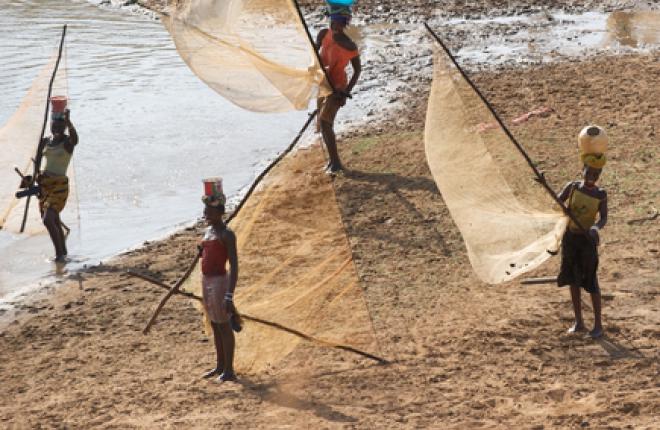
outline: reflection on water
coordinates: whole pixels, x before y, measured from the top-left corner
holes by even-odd
[[[622,45],[635,48],[641,46],[660,43],[660,12],[656,11],[641,11],[633,12],[615,11],[607,18],[607,28],[609,32],[609,39],[617,42]]]
[[[80,143],[72,160],[76,174],[78,203],[72,198],[68,204],[79,204],[80,229],[71,233],[68,250],[78,257],[69,269],[104,258],[168,232],[175,226],[195,219],[200,213],[201,177],[223,176],[227,194],[234,194],[251,180],[262,162],[285,147],[307,118],[303,112],[274,115],[254,114],[234,107],[210,90],[193,75],[178,56],[169,36],[160,23],[147,17],[99,8],[81,0],[14,0],[0,5],[0,126],[13,114],[38,71],[46,62],[58,42],[62,24],[67,23],[67,55],[71,116],[80,136]],[[0,231],[0,299],[56,269],[47,259],[54,253],[46,235],[27,238]]]

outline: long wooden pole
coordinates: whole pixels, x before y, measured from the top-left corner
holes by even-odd
[[[246,193],[231,214],[227,219],[227,223],[234,219],[258,185],[269,172],[289,153],[290,153],[299,141],[303,134],[309,126],[318,113],[318,109],[316,109],[311,113],[310,113],[305,123],[288,147],[273,160],[255,179]]]
[[[196,266],[198,260],[201,255],[201,249],[194,259],[190,264],[183,276],[173,285],[165,296],[161,300],[158,306],[154,312],[151,318],[143,330],[143,334],[147,334],[152,326],[155,322],[157,317],[163,308],[165,304],[173,294],[177,293],[182,285],[190,275]]]
[[[327,82],[333,93],[335,93],[336,89],[330,79],[328,72],[324,66],[321,59],[316,43],[309,29],[301,9],[299,5],[297,0],[292,0],[294,4],[300,20],[304,28],[309,41],[312,47],[319,65],[323,72]]]
[[[295,329],[290,328],[278,323],[247,315],[241,314],[241,318],[259,324],[268,326],[277,330],[283,331],[311,342],[328,347],[342,350],[360,355],[383,364],[389,364],[388,360],[372,354],[347,345],[343,345],[313,337]],[[144,280],[158,287],[172,291],[172,287],[153,277],[140,273],[129,270],[125,273]],[[181,291],[178,289],[171,294],[178,294],[202,302],[202,297],[189,292]]]
[[[250,187],[226,222],[229,223],[239,212],[258,185],[265,177],[288,153],[292,151],[301,138],[304,133],[318,113],[318,108],[311,113],[303,126],[288,147],[263,170],[255,179]],[[159,304],[142,333],[147,334],[154,323],[158,315],[166,303],[173,294],[177,293],[179,288],[188,278],[194,269],[201,254],[200,251],[190,263],[187,270],[184,274],[171,289],[161,300]]]
[[[537,168],[529,156],[506,126],[492,106],[476,85],[472,81],[469,77],[459,65],[457,61],[443,41],[440,38],[430,27],[427,22],[423,24],[432,36],[442,48],[459,72],[488,109],[507,136],[524,158],[536,176],[536,179],[550,195],[554,201],[558,204],[566,215],[579,227],[589,240],[593,243],[593,240],[586,229],[582,226],[569,208],[560,200],[555,192],[546,181],[545,177]]]
[[[44,146],[43,138],[48,120],[48,116],[50,105],[50,99],[54,82],[59,66],[63,50],[65,36],[66,34],[67,26],[66,23],[63,27],[59,46],[58,55],[52,75],[49,83],[43,122],[34,162],[34,166],[32,180],[29,186],[32,186],[36,180],[38,174],[39,174]],[[31,195],[27,196],[23,218],[21,223],[20,232],[24,232],[29,211]]]

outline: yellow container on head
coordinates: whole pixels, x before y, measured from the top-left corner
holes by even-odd
[[[595,125],[591,125],[583,128],[579,134],[578,139],[578,145],[581,155],[588,154],[604,154],[607,152],[609,140],[607,134],[603,128]]]

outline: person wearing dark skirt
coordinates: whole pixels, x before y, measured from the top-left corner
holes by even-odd
[[[598,259],[599,231],[606,225],[608,215],[606,191],[596,185],[604,164],[604,154],[596,157],[581,157],[584,163],[583,180],[568,183],[557,197],[564,202],[568,202],[568,207],[578,222],[579,226],[571,219],[562,240],[561,261],[561,266],[558,278],[558,286],[570,286],[571,297],[575,316],[575,322],[568,332],[573,333],[587,331],[582,317],[581,300],[581,288],[588,292],[591,296],[594,313],[594,329],[588,334],[595,339],[603,335],[601,312],[601,295],[597,277]]]

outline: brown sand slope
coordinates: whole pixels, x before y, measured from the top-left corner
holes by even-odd
[[[652,428],[658,415],[660,323],[657,220],[627,223],[658,203],[657,137],[659,86],[658,55],[562,64],[536,69],[479,75],[477,80],[507,119],[542,105],[551,105],[559,114],[533,120],[513,129],[557,186],[576,174],[573,143],[576,131],[589,120],[607,125],[613,140],[611,161],[601,182],[610,192],[611,222],[603,233],[601,276],[607,337],[597,342],[564,334],[572,319],[568,292],[549,285],[524,287],[514,283],[496,287],[481,284],[470,270],[461,239],[430,176],[424,160],[420,110],[410,115],[408,132],[389,130],[345,139],[342,150],[349,172],[335,183],[361,283],[382,353],[397,362],[384,367],[337,352],[304,344],[271,370],[243,377],[241,383],[219,386],[198,380],[200,371],[213,361],[212,347],[201,332],[198,315],[187,300],[172,299],[149,338],[139,333],[161,292],[120,273],[127,267],[147,270],[172,281],[193,253],[199,231],[186,231],[66,282],[54,294],[23,308],[0,337],[0,421],[3,427],[129,427],[364,428],[463,428],[486,427],[543,428]],[[556,272],[556,260],[538,270],[539,275]],[[303,173],[319,170],[316,160],[301,168]],[[265,254],[272,244],[263,243]]]

